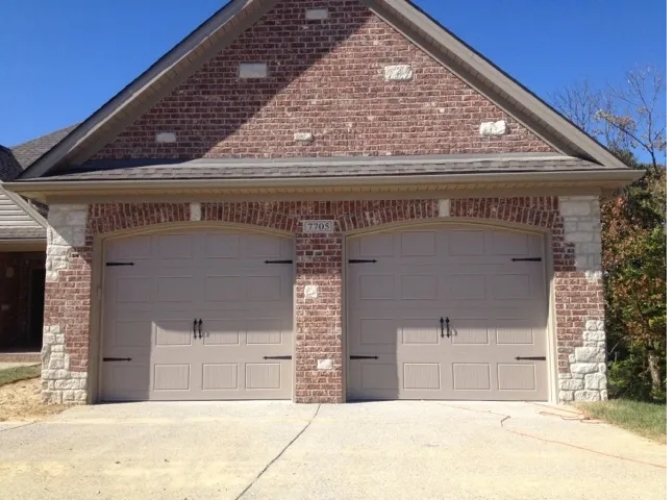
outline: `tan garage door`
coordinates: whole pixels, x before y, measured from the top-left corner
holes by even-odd
[[[348,312],[348,399],[448,399],[471,400],[546,400],[548,396],[546,349],[547,298],[546,294],[543,237],[522,232],[467,226],[439,225],[383,232],[350,239],[348,247],[347,302]]]
[[[290,399],[292,391],[293,309],[292,305],[293,289],[292,242],[287,239],[238,231],[191,231],[148,235],[113,241],[106,245],[103,293],[102,370],[101,399],[106,400],[196,400],[235,399]]]

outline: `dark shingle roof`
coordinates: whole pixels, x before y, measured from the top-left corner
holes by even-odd
[[[583,171],[601,170],[601,165],[577,158],[551,154],[528,153],[520,154],[396,156],[299,158],[273,159],[201,159],[181,161],[166,160],[91,161],[81,169],[57,175],[20,181],[34,183],[45,181],[104,181],[166,179],[180,180],[189,179],[232,179],[352,177],[443,174],[484,173]]]
[[[21,165],[18,162],[10,149],[0,146],[0,181],[12,180],[18,176],[22,171]]]
[[[79,125],[75,124],[29,141],[23,143],[13,147],[11,149],[16,159],[23,169],[25,169],[64,138]]]

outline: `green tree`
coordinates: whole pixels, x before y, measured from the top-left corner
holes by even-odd
[[[651,165],[637,166],[646,169],[645,176],[602,204],[603,237],[603,266],[605,273],[606,326],[610,364],[609,377],[612,394],[642,400],[665,400],[665,346],[666,312],[665,277],[666,272],[665,197],[665,168]]]
[[[601,208],[605,307],[610,389],[611,395],[643,400],[665,400],[665,360],[666,298],[665,293],[666,257],[665,228],[665,121],[664,108],[660,103],[665,93],[664,76],[653,68],[626,72],[623,84],[598,90],[585,81],[577,83],[550,97],[558,109],[578,126],[611,149],[628,165],[646,172],[642,179],[602,200]],[[635,154],[648,159],[648,163],[637,163]]]

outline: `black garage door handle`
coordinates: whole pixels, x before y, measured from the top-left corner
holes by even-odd
[[[128,362],[132,360],[132,358],[126,357],[128,358],[118,357],[103,357],[103,361],[106,362],[117,362],[119,361]]]

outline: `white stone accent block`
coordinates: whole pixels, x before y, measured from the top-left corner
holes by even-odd
[[[451,200],[447,199],[443,199],[439,200],[439,216],[442,217],[449,217],[451,213]]]
[[[594,363],[575,363],[570,366],[571,373],[576,374],[587,374],[591,373],[598,372],[598,364]]]
[[[320,360],[317,360],[317,369],[320,370],[332,370],[334,367],[333,360],[331,359],[324,359]]]
[[[193,221],[201,221],[201,204],[199,203],[190,203],[190,220]]]
[[[314,138],[313,134],[309,132],[303,132],[301,133],[295,133],[294,135],[294,139],[296,142],[300,142],[307,143],[313,142]]]
[[[570,402],[574,400],[574,393],[571,391],[559,391],[558,398],[559,402]]]
[[[585,383],[583,379],[559,379],[559,389],[567,391],[571,391],[582,390],[585,388]]]
[[[585,390],[581,391],[577,391],[573,394],[576,401],[598,401],[602,398],[599,391],[592,391]]]
[[[328,19],[329,15],[327,8],[315,8],[311,9],[306,9],[305,16],[307,20],[324,20]]]
[[[318,286],[316,285],[306,285],[304,288],[304,294],[305,298],[310,299],[316,299],[318,296]]]
[[[175,143],[177,139],[176,134],[173,132],[162,132],[156,134],[156,142],[159,143]]]
[[[607,379],[605,375],[601,373],[594,373],[585,375],[585,388],[589,390],[607,390]]]
[[[385,81],[408,81],[413,79],[414,73],[412,67],[408,65],[390,65],[384,67],[384,71]]]
[[[584,271],[588,280],[593,283],[601,278],[601,230],[599,200],[594,196],[577,196],[573,197],[559,197],[560,213],[563,219],[565,241],[574,244],[575,254],[575,266],[578,271]]]
[[[485,137],[490,136],[501,136],[507,134],[509,130],[508,131],[507,123],[503,120],[493,122],[482,122],[480,125],[480,135]]]
[[[46,282],[53,282],[57,280],[59,270],[69,269],[70,263],[69,255],[71,248],[85,246],[86,229],[88,209],[87,205],[64,205],[52,204],[50,208],[48,217],[49,227],[47,233],[46,272]]]
[[[578,363],[601,363],[605,361],[605,352],[604,348],[601,349],[597,347],[576,347],[575,350],[575,358]]]
[[[266,78],[268,75],[268,68],[267,63],[241,63],[239,67],[239,77],[243,79],[251,79]]]

